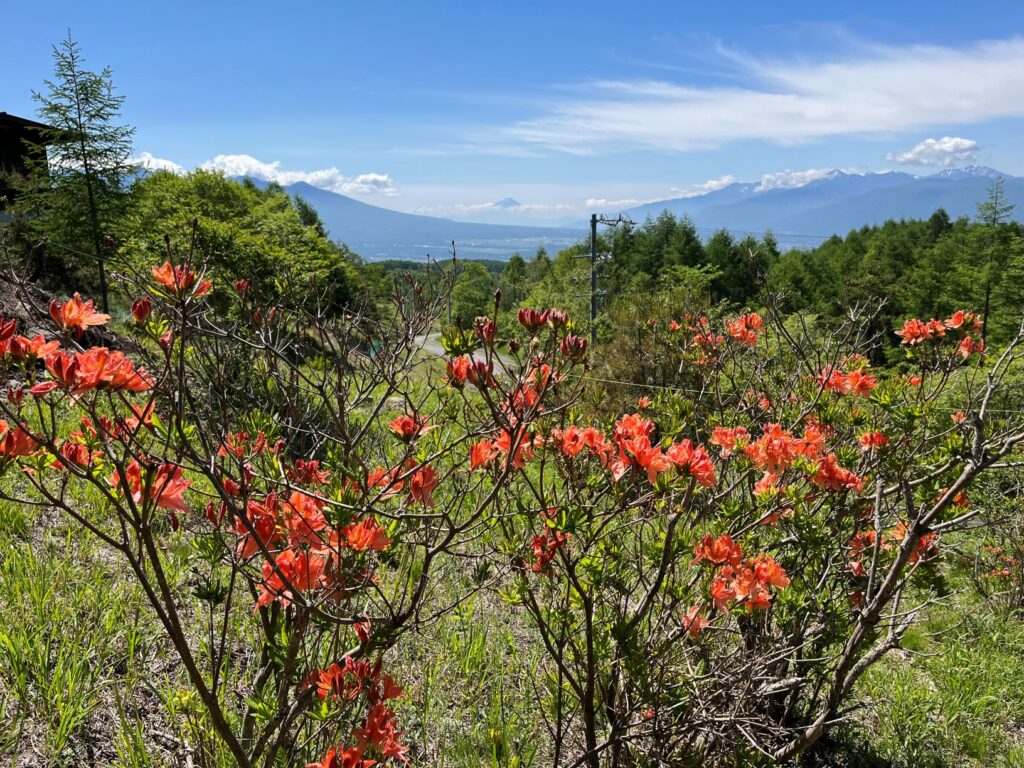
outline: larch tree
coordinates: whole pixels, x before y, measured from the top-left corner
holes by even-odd
[[[96,263],[104,312],[110,309],[105,268],[106,252],[105,237],[122,211],[127,199],[129,182],[137,167],[132,160],[132,139],[135,129],[120,123],[124,97],[115,93],[109,66],[97,73],[85,69],[80,48],[68,32],[68,36],[53,48],[54,78],[44,81],[45,91],[33,93],[40,119],[49,126],[43,133],[42,140],[47,146],[48,163],[37,164],[28,198],[28,208],[36,213],[33,225],[38,232],[69,253],[88,251]],[[69,282],[79,282],[73,272]]]

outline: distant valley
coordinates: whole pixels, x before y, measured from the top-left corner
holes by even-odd
[[[656,201],[623,211],[638,223],[667,209],[676,216],[689,215],[704,237],[724,228],[739,235],[772,231],[782,247],[813,247],[834,234],[845,235],[850,230],[892,219],[926,218],[941,206],[951,217],[974,216],[977,202],[985,200],[988,188],[997,176],[1004,176],[1006,200],[1016,206],[1016,216],[1024,215],[1024,178],[1013,177],[983,166],[971,166],[921,177],[899,172],[857,174],[836,170],[821,178],[793,188],[765,189],[758,183],[735,183],[715,191],[696,196]],[[505,259],[517,251],[528,255],[542,245],[553,253],[586,236],[587,223],[583,220],[564,228],[469,222],[400,212],[369,204],[301,182],[286,187],[291,194],[301,196],[316,208],[333,238],[342,240],[366,260],[447,258],[453,239],[460,257],[475,259]],[[519,204],[508,198],[494,205],[512,208]]]

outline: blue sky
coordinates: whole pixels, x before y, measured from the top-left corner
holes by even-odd
[[[302,179],[390,208],[485,220],[568,221],[591,209],[696,193],[734,180],[761,181],[765,186],[796,184],[828,169],[932,171],[977,162],[1024,176],[1024,3],[863,2],[824,3],[706,2],[702,3],[414,2],[81,2],[37,0],[5,8],[0,111],[34,114],[30,93],[53,71],[49,48],[71,28],[91,68],[112,67],[117,88],[126,96],[125,119],[137,127],[136,151],[155,165],[211,166],[291,181]],[[504,212],[489,204],[510,195],[524,205]]]

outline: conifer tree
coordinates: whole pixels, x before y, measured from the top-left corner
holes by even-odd
[[[987,255],[985,269],[985,291],[982,324],[982,339],[987,338],[993,281],[998,273],[1002,273],[1007,261],[1007,241],[1005,225],[1012,217],[1014,205],[1008,202],[1005,195],[1005,180],[1000,176],[989,186],[987,200],[977,205],[977,218],[985,227],[986,251]]]
[[[34,228],[68,253],[88,251],[95,261],[104,312],[109,309],[105,267],[105,236],[123,209],[127,196],[127,184],[136,168],[131,161],[133,128],[120,124],[120,112],[124,98],[113,91],[111,71],[107,66],[98,73],[86,70],[79,46],[69,35],[53,48],[54,79],[44,81],[45,91],[32,93],[39,106],[38,115],[49,128],[42,132],[42,141],[47,147],[48,163],[38,162],[33,173],[26,208],[35,212]]]

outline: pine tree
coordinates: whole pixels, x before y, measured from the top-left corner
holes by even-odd
[[[40,163],[35,169],[28,207],[37,211],[34,227],[70,252],[89,250],[96,262],[104,312],[109,308],[105,266],[105,236],[123,209],[127,194],[127,183],[136,169],[131,160],[133,128],[119,124],[120,112],[125,97],[115,94],[109,67],[97,73],[86,70],[79,46],[68,31],[68,36],[53,48],[54,79],[44,81],[46,92],[33,92],[40,119],[50,127],[43,132],[42,140],[47,146],[48,164]]]

